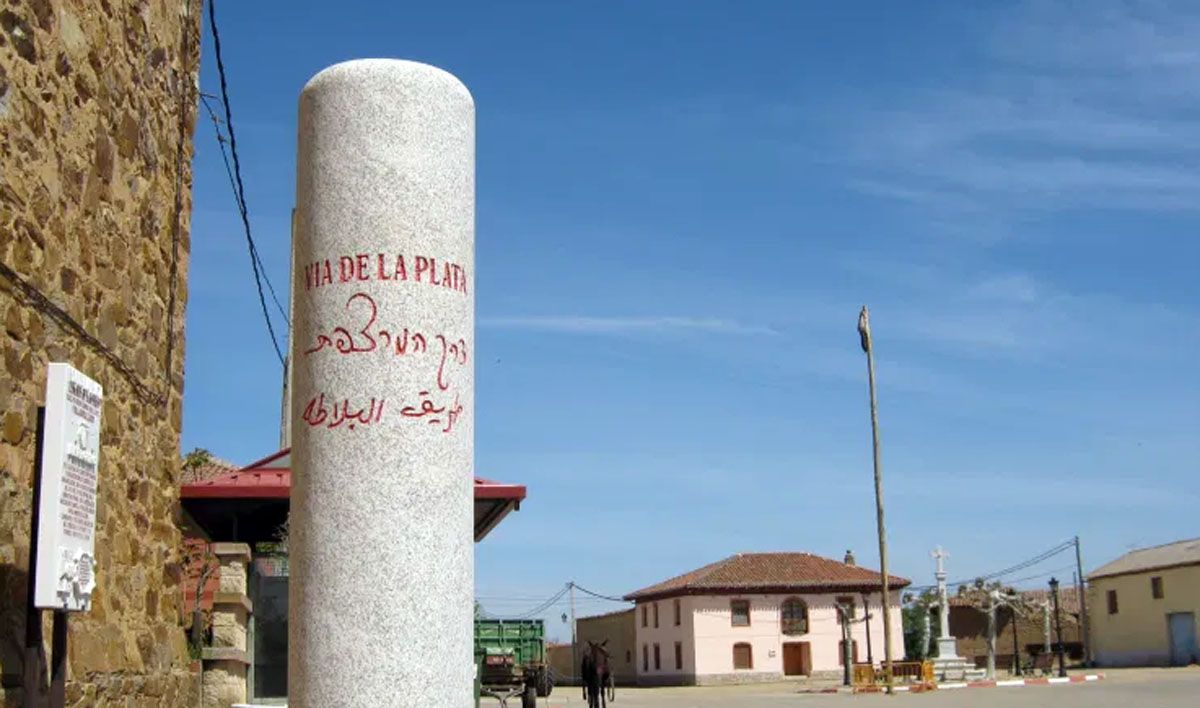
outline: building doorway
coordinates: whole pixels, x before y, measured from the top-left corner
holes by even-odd
[[[1200,650],[1197,643],[1195,617],[1193,612],[1167,614],[1171,647],[1171,664],[1177,666],[1185,666],[1200,659]]]
[[[783,644],[783,657],[784,675],[789,676],[808,676],[812,674],[811,644],[807,642],[792,642]]]

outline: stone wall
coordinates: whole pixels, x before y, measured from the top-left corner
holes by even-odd
[[[985,611],[965,606],[951,606],[951,632],[956,638],[957,654],[981,667],[986,666],[987,648],[987,615]],[[1034,611],[1026,615],[1017,615],[1017,643],[1023,662],[1028,662],[1033,654],[1040,653],[1044,643],[1044,627],[1041,611]],[[1012,630],[1012,616],[1007,608],[997,609],[996,631],[996,666],[1007,671],[1012,665],[1013,645]],[[1082,646],[1080,624],[1077,616],[1063,611],[1061,615],[1064,647],[1070,658],[1080,658]],[[1055,628],[1052,616],[1051,625],[1051,642],[1056,641]]]
[[[27,0],[0,3],[0,315],[2,319],[0,395],[0,659],[7,705],[18,705],[23,638],[36,410],[43,401],[47,362],[68,361],[105,387],[97,509],[97,584],[92,611],[71,616],[67,698],[70,706],[195,706],[198,682],[191,668],[180,615],[181,546],[177,515],[192,143],[196,114],[201,0]]]

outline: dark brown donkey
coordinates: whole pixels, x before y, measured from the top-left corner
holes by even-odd
[[[581,673],[583,689],[583,698],[588,702],[588,708],[605,708],[610,700],[615,702],[615,691],[612,676],[609,665],[609,655],[606,646],[608,640],[606,639],[598,643],[589,640],[581,665]]]

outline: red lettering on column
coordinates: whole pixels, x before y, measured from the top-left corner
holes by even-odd
[[[397,257],[395,269],[395,279],[400,280],[407,280],[407,275],[404,257],[403,255],[398,255]]]
[[[438,276],[436,258],[430,258],[430,283],[433,285],[439,285],[440,283],[437,276]]]
[[[384,262],[385,254],[378,254],[378,280],[389,280],[393,279],[389,276],[384,267]]]
[[[428,272],[430,268],[430,264],[429,259],[423,256],[416,256],[416,266],[415,279],[417,282],[421,282],[421,276],[423,272]]]
[[[366,254],[357,254],[355,258],[356,260],[356,276],[358,280],[363,281],[368,280],[367,268],[369,260],[369,256]]]
[[[314,285],[315,278],[314,276],[317,266],[316,262],[311,264],[306,264],[304,268],[305,278],[305,289],[310,290]]]
[[[354,260],[349,256],[343,256],[339,258],[339,282],[345,283],[351,281],[354,277]]]
[[[461,292],[467,295],[468,291],[468,275],[465,269],[466,268],[462,268]]]
[[[449,263],[445,263],[443,271],[443,279],[442,283],[443,287],[450,288],[454,288],[453,277],[453,268],[456,267]]]
[[[323,275],[320,279],[319,285],[332,284],[333,280],[332,273],[331,262],[327,259],[323,263],[324,267],[323,271]]]

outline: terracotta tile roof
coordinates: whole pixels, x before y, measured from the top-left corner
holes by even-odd
[[[728,594],[732,592],[797,592],[836,589],[872,590],[878,588],[882,576],[877,571],[806,553],[785,552],[781,553],[742,553],[626,595],[626,601],[684,594]],[[910,584],[909,580],[892,575],[890,581],[892,587],[901,588]]]
[[[1060,609],[1065,614],[1079,615],[1080,605],[1077,590],[1072,586],[1060,586],[1059,595]],[[1049,589],[1035,589],[1033,590],[1020,590],[1019,593],[1028,603],[1037,604],[1051,600]],[[974,604],[966,598],[951,594],[949,601],[950,607],[970,607]]]
[[[180,484],[190,484],[205,481],[237,470],[241,467],[218,457],[210,456],[203,464],[190,468],[183,464],[180,480]]]
[[[1097,569],[1087,576],[1089,580],[1099,578],[1120,575],[1176,566],[1200,564],[1200,537],[1162,545],[1134,550]]]

